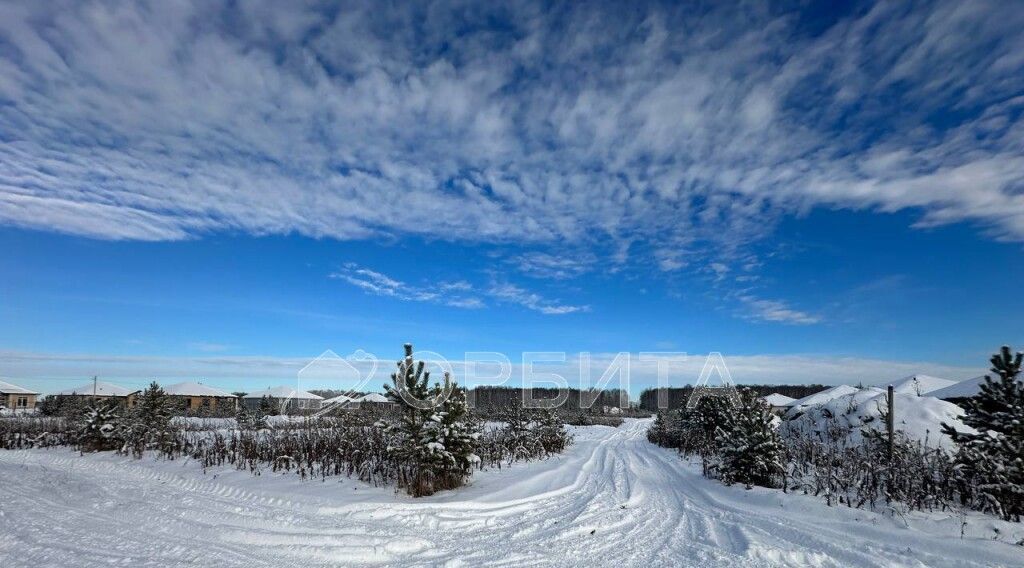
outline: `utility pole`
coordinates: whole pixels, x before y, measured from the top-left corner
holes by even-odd
[[[97,395],[98,381],[98,377],[94,375],[93,378],[93,394],[92,399],[94,406],[95,404]]]
[[[888,410],[886,423],[888,439],[888,452],[889,462],[891,463],[893,458],[894,438],[894,417],[895,413],[894,406],[894,388],[890,385],[887,389],[887,402]]]

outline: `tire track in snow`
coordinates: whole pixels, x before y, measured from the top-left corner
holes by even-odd
[[[840,566],[987,565],[1014,558],[1015,551],[976,543],[959,549],[938,537],[911,532],[886,540],[885,528],[845,520],[833,509],[804,504],[823,518],[781,508],[772,493],[727,488],[703,478],[675,454],[646,442],[647,421],[629,420],[618,429],[599,427],[580,429],[577,443],[560,457],[476,475],[468,487],[418,500],[346,479],[300,482],[293,476],[265,473],[262,477],[226,470],[204,476],[195,464],[74,455],[63,451],[0,452],[0,565],[17,567],[126,565],[307,566],[368,565],[531,566]],[[918,549],[911,556],[902,545],[904,537]]]

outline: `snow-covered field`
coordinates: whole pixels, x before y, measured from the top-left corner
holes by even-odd
[[[812,406],[790,411],[790,415],[797,415],[786,426],[824,433],[832,424],[850,429],[849,438],[852,443],[863,443],[865,430],[885,431],[884,411],[888,408],[885,390],[868,387],[819,402]],[[942,424],[948,424],[958,431],[975,433],[974,429],[962,424],[964,410],[955,404],[929,396],[919,396],[915,394],[895,393],[894,398],[895,416],[893,426],[910,440],[917,441],[931,448],[939,447],[954,453],[956,446],[952,439],[942,433]]]
[[[826,505],[817,498],[724,486],[704,478],[674,453],[646,442],[647,420],[628,420],[620,429],[598,426],[575,428],[576,442],[566,454],[548,460],[475,474],[470,487],[415,500],[388,488],[375,488],[343,477],[314,482],[268,472],[259,477],[229,469],[202,473],[195,463],[124,459],[110,454],[80,456],[66,449],[0,452],[0,566],[266,566],[419,565],[425,566],[530,565],[581,566],[1021,566],[1024,548],[1011,543],[1024,538],[1024,527],[975,514],[969,515],[965,538],[961,538],[961,518],[953,514],[909,514],[908,518]]]

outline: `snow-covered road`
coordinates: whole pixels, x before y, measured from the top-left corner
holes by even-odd
[[[260,477],[225,469],[203,475],[196,464],[150,460],[135,461],[108,455],[79,456],[65,450],[0,452],[0,566],[208,565],[212,566],[485,565],[627,566],[792,565],[843,566],[1017,566],[1024,560],[1024,548],[991,539],[997,526],[1008,541],[1020,527],[973,516],[966,539],[960,539],[960,520],[952,515],[915,515],[908,519],[824,505],[819,499],[725,486],[704,479],[675,454],[647,443],[644,434],[649,421],[631,420],[618,429],[595,427],[577,429],[577,442],[566,455],[545,461],[475,475],[471,487],[418,500],[348,479],[303,482],[292,476],[267,473]]]

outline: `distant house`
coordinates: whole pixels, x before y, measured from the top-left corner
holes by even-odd
[[[237,410],[237,397],[230,393],[194,382],[184,382],[164,387],[165,393],[177,401],[185,410],[194,411],[203,409],[210,410],[233,411]]]
[[[130,408],[134,406],[141,391],[138,389],[130,389],[106,382],[89,382],[78,387],[58,392],[50,396],[59,396],[101,401],[114,399],[118,401],[118,403]]]
[[[379,393],[371,393],[355,398],[351,403],[357,408],[367,408],[390,409],[396,408],[398,405],[385,396]]]
[[[379,393],[370,393],[365,395],[350,397],[343,395],[329,399],[323,402],[324,408],[336,408],[340,410],[354,410],[371,408],[389,410],[399,406],[384,395]]]
[[[4,381],[0,381],[0,410],[7,412],[35,412],[36,400],[39,393],[24,388]]]
[[[347,409],[351,407],[355,399],[345,395],[341,395],[321,401],[321,409]]]
[[[320,410],[324,398],[318,395],[286,386],[279,386],[246,394],[241,400],[243,407],[250,409],[258,409],[265,398],[272,399],[275,403],[284,406],[279,410],[283,413],[297,413]]]
[[[772,411],[777,414],[782,414],[797,400],[790,397],[777,393],[773,393],[762,398],[770,406]]]

